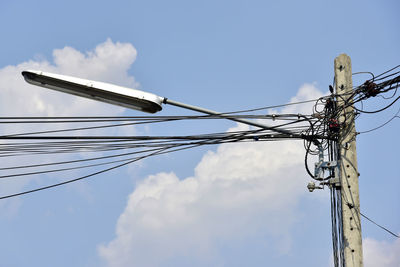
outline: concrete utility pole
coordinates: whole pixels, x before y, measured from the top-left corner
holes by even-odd
[[[359,175],[357,167],[356,140],[355,124],[354,119],[355,115],[353,105],[350,105],[339,114],[340,130],[338,144],[338,161],[340,168],[341,194],[344,256],[345,267],[363,267],[363,262],[360,210],[359,191],[358,179]],[[347,104],[352,102],[352,76],[351,61],[350,57],[345,54],[341,54],[335,59],[334,63],[336,87],[337,101],[337,106],[339,110]]]

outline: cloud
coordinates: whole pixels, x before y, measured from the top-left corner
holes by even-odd
[[[41,61],[30,61],[24,62],[15,66],[6,66],[0,70],[0,78],[2,82],[0,85],[0,113],[6,116],[13,116],[17,115],[26,116],[67,116],[97,114],[110,112],[115,115],[122,112],[122,108],[117,108],[113,106],[57,92],[27,84],[23,79],[21,72],[28,69],[34,69],[103,81],[134,87],[138,86],[133,77],[129,75],[127,71],[135,60],[136,56],[136,50],[131,44],[125,43],[115,43],[108,39],[107,41],[98,45],[95,49],[84,54],[77,50],[71,47],[66,47],[62,49],[57,49],[53,51],[53,64],[45,60]]]
[[[304,149],[301,141],[285,141],[283,142],[260,142],[241,144],[220,144],[215,151],[208,151],[203,157],[194,170],[194,176],[180,179],[173,173],[160,173],[149,176],[139,183],[129,197],[127,204],[116,225],[116,238],[110,242],[99,246],[99,254],[109,266],[117,267],[130,266],[187,266],[200,266],[213,265],[230,266],[235,264],[234,248],[241,247],[251,250],[255,248],[252,239],[260,237],[266,240],[264,246],[271,248],[273,254],[287,255],[291,248],[291,231],[298,215],[297,206],[300,199],[306,192],[305,184],[308,180],[304,170]],[[307,84],[302,86],[293,101],[312,99],[321,95],[314,85]],[[249,126],[237,125],[239,129],[246,130]],[[310,103],[307,107],[307,113],[311,111]],[[296,111],[290,106],[290,112]]]
[[[115,43],[109,39],[103,43],[97,45],[95,49],[84,54],[70,47],[66,47],[62,49],[55,49],[53,55],[55,66],[59,73],[68,73],[69,75],[114,83],[134,87],[138,86],[133,77],[128,74],[127,72],[136,59],[137,53],[136,49],[130,44],[117,42]]]
[[[363,239],[363,245],[364,267],[396,267],[400,266],[400,239],[396,239],[392,242],[382,241],[375,240],[370,238]]]
[[[135,61],[137,53],[135,48],[129,43],[114,42],[109,39],[96,46],[93,50],[83,53],[71,47],[66,47],[54,50],[52,61],[43,60],[31,60],[15,65],[6,66],[0,69],[0,113],[2,117],[23,116],[38,116],[42,117],[53,116],[89,116],[98,115],[117,116],[124,112],[123,108],[110,105],[62,93],[31,85],[25,82],[21,74],[23,70],[33,69],[97,80],[133,87],[139,86],[133,76],[129,75],[128,70]],[[27,184],[39,180],[30,178],[19,178],[3,181],[0,190],[0,195],[17,192]],[[1,131],[3,135],[25,132],[38,131],[37,126],[25,124],[1,124]],[[10,165],[20,165],[25,159],[8,157],[2,159],[3,166]],[[54,129],[66,128],[65,124],[49,125]],[[32,163],[43,158],[31,157],[28,162]],[[108,129],[108,133],[116,133],[120,129]],[[132,135],[133,127],[128,130]],[[99,129],[95,132],[99,135]],[[5,204],[3,200],[1,205]]]

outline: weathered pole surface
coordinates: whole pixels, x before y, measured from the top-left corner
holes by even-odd
[[[343,109],[339,114],[339,118],[340,130],[338,142],[338,159],[340,167],[342,213],[344,257],[346,267],[363,267],[362,241],[360,213],[359,188],[358,180],[359,176],[357,165],[356,142],[355,119],[355,115],[352,103],[353,99],[352,94],[352,79],[351,60],[349,56],[345,54],[340,54],[334,62],[337,100],[337,106],[339,110]]]

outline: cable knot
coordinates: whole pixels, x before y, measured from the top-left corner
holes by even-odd
[[[365,89],[365,93],[367,97],[375,97],[378,93],[379,95],[380,90],[378,89],[376,84],[368,80],[364,83]]]

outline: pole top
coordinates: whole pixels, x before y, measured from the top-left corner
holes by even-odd
[[[344,65],[351,65],[351,60],[350,56],[346,55],[348,54],[342,53],[344,54],[341,54],[335,58],[335,64],[338,65],[339,65],[339,64],[343,66]]]

